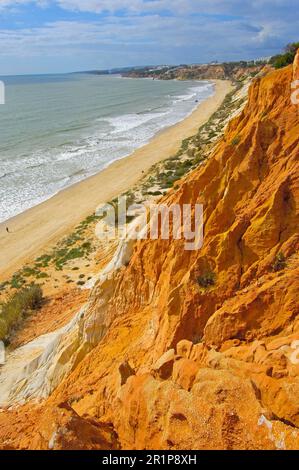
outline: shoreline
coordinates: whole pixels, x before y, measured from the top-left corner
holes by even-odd
[[[63,175],[63,179],[68,180],[66,183],[56,189],[55,188],[47,194],[36,196],[29,199],[29,204],[20,210],[14,211],[7,213],[4,219],[0,218],[0,225],[9,224],[12,219],[47,201],[62,191],[89,178],[98,174],[103,171],[113,163],[129,156],[152,141],[157,136],[161,133],[183,121],[193,113],[201,103],[213,95],[215,91],[215,83],[211,80],[188,80],[187,82],[194,85],[191,85],[185,90],[186,94],[182,95],[188,97],[191,90],[196,90],[196,83],[200,84],[200,88],[205,87],[207,83],[212,89],[211,95],[204,98],[199,98],[197,95],[197,90],[194,94],[194,99],[192,103],[192,107],[184,113],[184,116],[177,116],[175,122],[166,124],[162,121],[159,129],[155,131],[152,135],[142,139],[130,149],[127,149],[117,156],[118,151],[115,148],[115,153],[110,160],[103,163],[99,163],[97,168],[90,168],[80,169],[72,173]],[[173,109],[169,108],[165,114],[165,116],[170,114],[175,116],[175,108],[173,103]],[[128,78],[135,81],[148,80],[147,78]],[[112,78],[126,79],[124,77],[116,75]],[[7,176],[9,172],[3,173],[0,178]],[[122,118],[122,114],[115,116],[116,119]],[[78,179],[73,177],[81,173],[82,174]],[[136,116],[145,114],[146,112],[137,113]],[[135,130],[134,128],[131,130],[132,136],[134,135]],[[101,120],[107,120],[104,116]],[[165,82],[164,80],[160,80],[158,81]],[[175,78],[173,81],[178,81]],[[9,205],[8,201],[6,205]]]
[[[213,113],[218,109],[226,95],[232,88],[231,82],[220,80],[211,80],[215,85],[215,91],[213,95],[200,103],[193,112],[184,119],[175,124],[160,131],[146,144],[136,150],[130,155],[114,161],[110,165],[94,175],[89,177],[62,190],[47,200],[20,214],[15,216],[0,224],[0,279],[3,280],[11,275],[27,262],[54,244],[87,216],[94,212],[99,204],[110,200],[134,186],[149,170],[156,163],[168,158],[178,150],[183,140],[196,133],[199,127],[206,122]],[[11,233],[6,233],[6,226],[10,227]]]

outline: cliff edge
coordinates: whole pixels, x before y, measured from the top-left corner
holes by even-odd
[[[198,251],[185,251],[184,240],[146,240],[137,242],[126,266],[119,269],[115,275],[95,287],[85,317],[93,319],[85,325],[85,333],[100,340],[96,345],[74,360],[69,374],[48,398],[39,403],[31,402],[14,409],[0,413],[0,448],[49,449],[299,449],[299,356],[296,352],[299,344],[299,232],[299,105],[291,102],[292,82],[299,79],[299,53],[293,66],[271,72],[254,80],[249,92],[249,100],[243,111],[231,121],[207,162],[186,176],[162,201],[168,204],[202,203],[204,207],[204,246]]]

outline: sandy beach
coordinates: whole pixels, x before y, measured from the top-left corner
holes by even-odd
[[[215,94],[204,102],[200,103],[196,110],[186,119],[156,135],[148,144],[137,150],[131,155],[115,162],[99,173],[62,191],[50,199],[5,222],[0,225],[0,279],[2,280],[16,271],[26,262],[39,255],[65,235],[83,219],[94,211],[99,203],[108,201],[130,188],[140,180],[152,165],[173,155],[179,148],[182,140],[194,134],[202,124],[206,122],[221,104],[226,94],[233,88],[229,81],[215,80]],[[10,233],[5,232],[8,226]]]

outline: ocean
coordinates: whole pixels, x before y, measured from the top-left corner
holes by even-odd
[[[207,81],[198,82],[186,81],[164,81],[144,79],[128,79],[117,76],[103,76],[84,74],[68,74],[64,75],[22,76],[0,78],[5,83],[6,105],[0,105],[0,223],[46,200],[61,190],[100,171],[114,161],[130,154],[136,149],[145,144],[159,131],[180,121],[192,112],[197,104],[213,94],[213,84]]]

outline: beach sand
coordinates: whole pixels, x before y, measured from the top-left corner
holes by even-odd
[[[131,155],[115,162],[97,174],[62,191],[48,200],[5,222],[0,225],[0,281],[5,279],[19,269],[26,263],[42,253],[68,233],[81,221],[87,216],[93,213],[99,204],[110,200],[134,186],[148,171],[152,165],[175,154],[180,147],[182,140],[195,134],[200,126],[205,123],[221,104],[226,94],[232,90],[232,84],[228,81],[215,80],[215,94],[204,102],[200,103],[196,110],[186,119],[156,135],[148,144],[137,150]],[[10,233],[5,232],[8,226]]]

